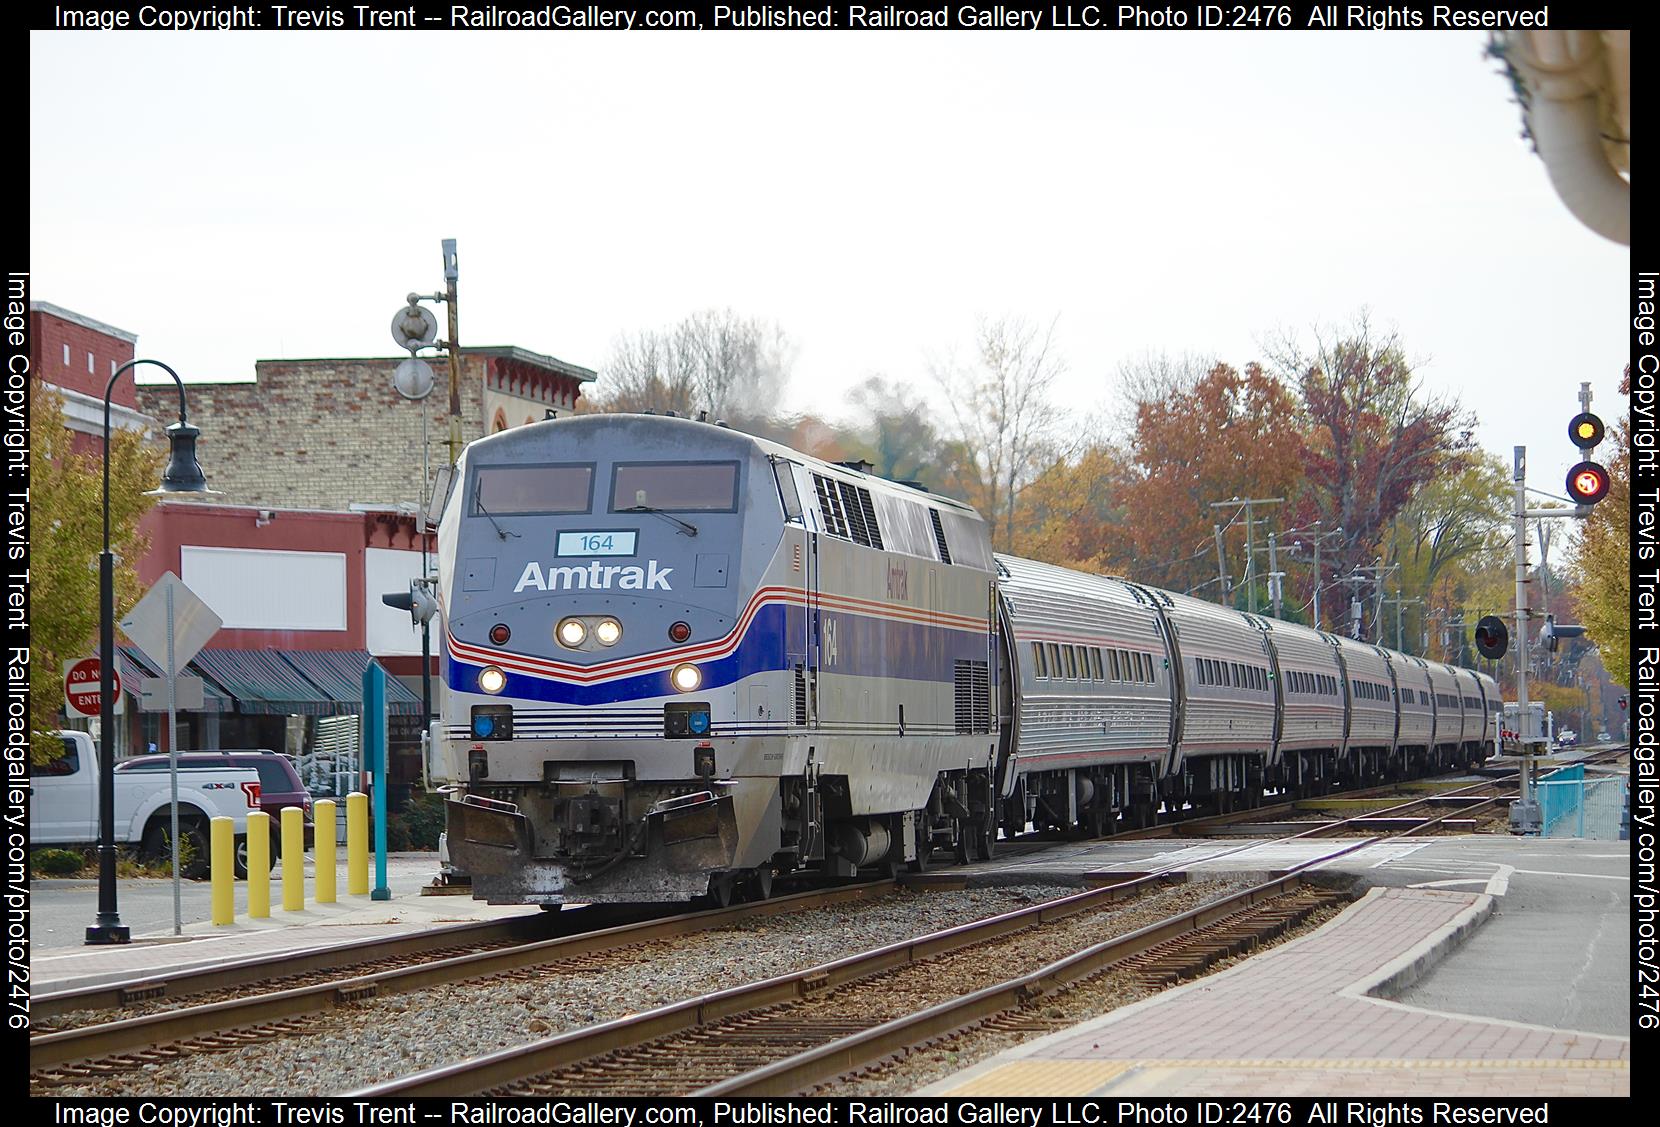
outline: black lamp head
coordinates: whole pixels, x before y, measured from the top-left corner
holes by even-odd
[[[178,493],[211,494],[217,492],[209,489],[203,472],[196,457],[196,442],[201,430],[182,420],[167,426],[166,431],[170,446],[170,453],[159,488],[147,492],[153,495],[164,495]]]

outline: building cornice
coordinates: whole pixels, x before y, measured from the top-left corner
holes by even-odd
[[[39,312],[65,320],[97,332],[120,339],[130,344],[136,344],[137,334],[120,329],[67,309],[42,301],[32,300],[29,307],[31,312]]]

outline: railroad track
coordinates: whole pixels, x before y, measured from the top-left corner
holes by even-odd
[[[48,1015],[166,997],[215,997],[210,991],[232,992],[234,996],[167,1012],[39,1034],[30,1040],[31,1086],[45,1089],[109,1075],[197,1052],[225,1051],[274,1036],[304,1032],[332,1008],[448,983],[564,964],[574,968],[620,947],[722,927],[745,918],[885,894],[894,883],[881,883],[808,893],[711,912],[681,915],[548,939],[534,938],[542,918],[449,928],[396,941],[403,948],[381,960],[370,960],[369,947],[385,956],[385,942],[374,941],[268,961],[43,997]],[[1379,818],[1426,801],[1418,798],[1396,807],[1314,826],[1290,837],[1323,836],[1347,828],[1380,829]],[[719,1011],[749,986],[691,1003],[700,1013]],[[276,969],[287,987],[249,996],[233,992],[256,978],[269,985]],[[1065,913],[1083,909],[1054,906],[1089,902],[1070,896],[1037,910]],[[1139,891],[1169,875],[1156,872],[1117,891]],[[1444,821],[1460,809],[1406,827],[1400,837]],[[1427,798],[1444,799],[1494,784],[1490,781]],[[343,979],[332,975],[344,964],[360,972]],[[929,944],[918,941],[900,945],[915,954]],[[1472,801],[1499,802],[1504,796],[1476,799]],[[1115,891],[1099,889],[1080,898]],[[565,1038],[588,1036],[586,1029]]]
[[[1018,1009],[1049,993],[1128,960],[1148,982],[1163,984],[1202,973],[1216,962],[1274,937],[1319,908],[1346,899],[1348,892],[1312,886],[1293,873],[1086,948],[1057,962],[1041,958],[1030,972],[962,994],[971,967],[996,968],[1010,962],[1003,949],[1021,935],[1173,880],[1168,873],[1079,894],[811,968],[417,1074],[348,1094],[356,1098],[487,1093],[504,1095],[789,1094],[944,1033]]]
[[[301,1032],[332,1009],[450,983],[559,966],[578,967],[645,943],[726,927],[744,920],[885,896],[899,887],[895,881],[881,881],[796,894],[712,911],[680,914],[553,938],[513,942],[498,935],[460,954],[431,958],[447,950],[440,942],[416,951],[403,965],[339,978],[322,971],[306,973],[317,981],[267,992],[248,993],[228,986],[228,998],[140,1016],[36,1034],[30,1038],[30,1086],[46,1089],[111,1075],[195,1053],[232,1050],[255,1040]],[[198,995],[214,989],[211,972],[190,976]],[[303,951],[296,962],[325,953]],[[251,972],[245,963],[236,969],[237,977]],[[470,932],[475,941],[487,929]]]
[[[1156,987],[1202,973],[1218,961],[1263,943],[1348,894],[1307,884],[1301,873],[1384,840],[1408,836],[1451,817],[1457,808],[1392,834],[1345,843],[1268,882],[1123,936],[1109,939],[1023,974],[962,994],[965,976],[950,972],[940,977],[940,996],[883,1021],[885,1010],[865,997],[872,986],[969,949],[980,966],[1003,966],[996,944],[1015,932],[1089,907],[1091,897],[1119,894],[1174,876],[1163,872],[879,949],[800,972],[682,1002],[362,1089],[352,1096],[611,1094],[779,1095],[797,1093],[930,1041],[994,1019],[1012,1026],[1031,1021],[1021,1013],[1038,999],[1117,967]],[[1277,840],[1322,836],[1378,816],[1372,813],[1317,826]],[[1447,793],[1456,794],[1494,786],[1485,781]],[[1257,842],[1228,853],[1258,848]]]

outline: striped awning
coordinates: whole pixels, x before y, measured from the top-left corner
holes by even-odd
[[[280,652],[280,657],[304,677],[330,695],[342,712],[360,712],[362,708],[362,677],[366,668],[374,659],[368,651],[289,650]],[[421,699],[393,675],[386,676],[388,712],[395,714],[420,714]]]
[[[129,646],[117,646],[117,667],[123,682],[124,691],[137,696],[140,692],[140,679],[146,677],[160,677],[161,673],[140,650]],[[223,712],[231,710],[233,702],[213,683],[204,677],[203,682],[204,712]],[[192,672],[187,666],[180,675]]]
[[[214,649],[203,649],[190,663],[193,668],[205,674],[234,698],[237,712],[258,714],[323,715],[346,711],[331,695],[283,659],[277,651]]]

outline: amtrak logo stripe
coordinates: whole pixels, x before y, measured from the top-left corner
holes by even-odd
[[[514,672],[553,677],[585,684],[665,670],[681,662],[706,662],[728,656],[738,648],[755,617],[766,604],[785,604],[827,609],[945,629],[981,633],[989,632],[985,621],[838,595],[821,595],[814,599],[796,588],[770,587],[757,591],[733,630],[722,638],[695,646],[659,651],[590,666],[584,666],[490,649],[462,642],[446,630],[447,643],[453,656],[470,662],[492,664]]]

